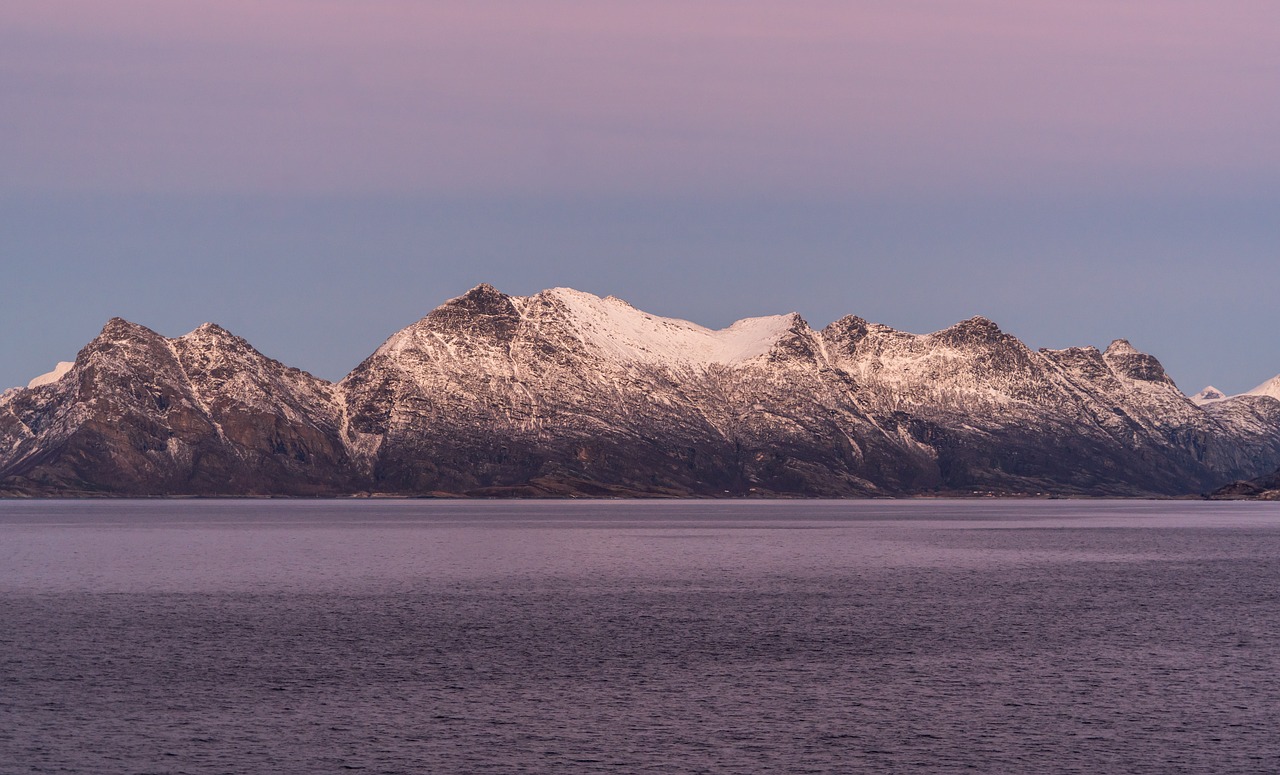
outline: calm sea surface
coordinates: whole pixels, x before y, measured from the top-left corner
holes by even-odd
[[[151,501],[145,502],[0,502],[0,773],[89,773],[954,772],[1280,772],[1280,505],[1194,502],[950,501],[926,502],[466,502]]]

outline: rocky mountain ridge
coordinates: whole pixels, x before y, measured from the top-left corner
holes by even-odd
[[[292,495],[335,494],[347,491],[357,477],[340,438],[340,410],[331,385],[261,355],[242,339],[209,323],[182,337],[166,339],[147,328],[115,318],[78,354],[74,366],[53,382],[8,393],[0,401],[0,486],[13,492],[43,494],[279,494]]]
[[[999,493],[1135,496],[1195,494],[1280,468],[1280,400],[1265,394],[1196,403],[1182,395],[1156,359],[1119,339],[1102,352],[1092,347],[1034,351],[981,317],[927,335],[908,334],[849,315],[817,331],[796,314],[747,319],[719,331],[643,312],[621,301],[562,288],[520,298],[481,284],[393,336],[341,381],[329,383],[265,357],[240,338],[209,324],[175,340],[115,318],[59,378],[0,396],[0,494],[224,495],[457,494],[488,496],[852,496]]]

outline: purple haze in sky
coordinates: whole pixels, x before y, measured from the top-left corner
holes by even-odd
[[[1280,274],[1280,5],[1274,2],[974,2],[542,1],[72,2],[9,0],[0,14],[0,224],[5,267],[0,322],[0,387],[21,383],[71,356],[111,315],[120,314],[175,336],[210,318],[247,337],[269,355],[336,379],[394,330],[481,280],[518,294],[560,284],[621,296],[648,310],[718,326],[744,315],[799,311],[818,327],[848,312],[918,332],[984,313],[1033,346],[1101,345],[1122,336],[1160,357],[1185,390],[1211,382],[1233,393],[1280,372],[1279,306],[1273,298]]]

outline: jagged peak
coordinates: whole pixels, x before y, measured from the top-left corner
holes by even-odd
[[[1108,356],[1115,355],[1141,354],[1127,339],[1122,338],[1113,340],[1103,353]]]
[[[1073,346],[1059,349],[1049,348],[1039,348],[1038,352],[1051,355],[1062,355],[1066,356],[1077,355],[1101,355],[1101,351],[1096,346],[1090,345],[1084,346]]]
[[[844,316],[829,324],[828,328],[836,327],[841,328],[859,327],[864,328],[874,325],[862,317],[850,314]]]
[[[903,334],[890,326],[881,323],[871,322],[859,316],[853,315],[846,315],[829,324],[823,330],[823,334],[840,334],[853,335],[860,338],[871,332],[886,334]],[[908,336],[916,336],[912,334],[904,334]]]
[[[973,332],[994,335],[998,335],[1003,333],[997,324],[988,318],[980,315],[977,315],[965,320],[960,321],[943,331],[956,331]]]
[[[869,332],[898,335],[905,337],[928,337],[945,341],[991,341],[1016,340],[1013,336],[1005,332],[992,320],[980,314],[928,334],[915,334],[899,330],[885,324],[870,322],[863,318],[855,315],[847,315],[828,325],[823,331],[830,333],[851,332],[861,336]],[[1058,352],[1041,347],[1040,352]],[[1068,348],[1075,351],[1081,348]]]
[[[975,315],[968,319],[957,323],[956,326],[989,329],[1000,330],[998,326],[993,320],[981,315]]]
[[[244,339],[236,335],[227,329],[215,323],[205,322],[196,329],[178,338],[183,341],[199,341],[212,340],[225,343],[246,343]]]
[[[152,329],[117,316],[109,319],[100,332],[99,337],[114,340],[141,338],[163,338]]]
[[[934,339],[948,342],[954,345],[965,344],[988,344],[997,343],[1013,338],[1003,332],[996,323],[983,316],[975,316],[929,335]]]
[[[876,326],[860,317],[852,315],[846,315],[827,325],[820,333],[821,337],[846,354],[852,354],[860,344]]]
[[[1110,344],[1103,354],[1103,359],[1116,374],[1135,380],[1172,383],[1158,359],[1135,348],[1126,339],[1117,339]]]
[[[505,297],[505,294],[489,283],[480,283],[472,288],[458,299],[473,299],[495,297]]]
[[[257,351],[246,340],[223,327],[215,323],[207,322],[173,341],[201,348],[209,348]]]
[[[104,326],[98,338],[116,341],[138,339],[176,341],[186,341],[210,339],[247,344],[243,338],[238,336],[216,323],[206,322],[186,334],[171,340],[143,325],[131,322],[121,317],[113,317]]]
[[[216,323],[210,322],[205,322],[196,328],[192,333],[201,333],[222,335],[231,333],[225,328]]]
[[[512,298],[488,283],[481,283],[460,296],[447,301],[431,313],[428,318],[444,316],[450,316],[454,313],[461,311],[472,314],[509,315],[515,314],[515,309],[512,304]]]

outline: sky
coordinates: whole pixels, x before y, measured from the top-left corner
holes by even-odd
[[[816,328],[849,313],[921,334],[981,313],[1033,347],[1101,346],[1119,337],[1158,357],[1182,389],[1247,390],[1280,370],[1280,2],[1189,0],[787,0],[217,0],[7,0],[0,9],[0,388],[24,383],[74,354],[117,314],[173,337],[212,320],[243,336],[265,354],[329,379],[339,379],[395,331],[482,281],[517,295],[562,285],[621,297],[648,311],[720,328],[741,317],[798,311]]]

